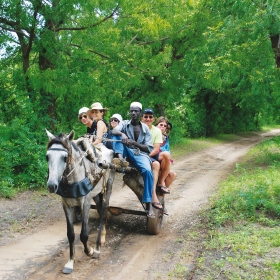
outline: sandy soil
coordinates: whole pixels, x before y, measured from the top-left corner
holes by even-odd
[[[210,195],[214,192],[218,182],[225,178],[234,168],[236,162],[253,146],[260,142],[266,137],[272,137],[280,134],[280,130],[274,130],[268,133],[257,133],[198,152],[176,161],[172,167],[178,176],[171,189],[171,194],[166,196],[166,204],[170,215],[164,217],[161,233],[155,236],[146,234],[146,217],[124,214],[117,216],[111,216],[107,226],[107,233],[106,242],[102,249],[100,260],[89,259],[83,252],[83,248],[79,238],[80,224],[75,225],[76,239],[76,259],[73,274],[64,276],[61,271],[69,257],[65,218],[59,201],[59,197],[55,195],[26,192],[19,195],[13,200],[0,199],[0,225],[1,229],[0,238],[0,279],[115,279],[171,279],[170,272],[179,262],[187,268],[186,279],[198,279],[195,275],[195,261],[201,250],[198,244],[188,244],[188,252],[182,253],[182,245],[179,239],[198,218],[199,211],[207,202]],[[115,183],[110,205],[122,207],[130,209],[141,210],[141,205],[132,191],[122,184],[121,174],[118,174]],[[98,218],[95,210],[91,210],[89,243],[94,244],[97,236]]]

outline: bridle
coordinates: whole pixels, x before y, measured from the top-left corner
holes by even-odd
[[[88,149],[84,152],[82,153],[79,148],[80,155],[81,153],[81,158],[79,160],[74,166],[72,170],[66,175],[63,177],[66,177],[66,180],[72,173],[72,172],[76,169],[77,165],[81,164],[82,161],[86,171],[86,174],[89,173],[86,169],[86,167],[83,160],[87,155]],[[47,150],[62,151],[67,152],[68,155],[67,164],[70,165],[72,160],[72,153],[70,152],[70,148],[69,150],[65,148],[51,148],[51,147]]]
[[[50,150],[61,151],[67,152],[68,156],[67,163],[69,166],[72,160],[72,153],[70,153],[68,149],[60,148],[49,148],[48,151]]]
[[[84,152],[80,150],[79,146],[78,149],[81,157],[78,162],[74,165],[73,169],[66,175],[63,174],[61,178],[61,181],[68,181],[67,178],[69,177],[79,164],[83,163],[83,164],[85,171],[85,177],[89,178],[90,180],[94,185],[98,183],[98,182],[103,176],[103,179],[105,179],[105,177],[104,176],[106,172],[105,169],[101,168],[100,172],[96,174],[92,175],[90,171],[88,171],[86,165],[84,161],[84,159],[88,154],[88,149],[85,151]],[[50,150],[67,152],[68,156],[67,162],[68,166],[71,164],[72,158],[72,152],[70,152],[70,149],[64,148],[52,148],[51,145],[48,149],[48,151]],[[102,191],[105,192],[106,190],[105,180],[104,180],[103,180],[103,184]],[[64,147],[65,146],[61,143],[58,144],[60,144]],[[64,173],[66,171],[65,169]]]

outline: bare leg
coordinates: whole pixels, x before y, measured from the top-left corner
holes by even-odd
[[[159,173],[160,167],[160,165],[158,161],[154,161],[156,162],[152,162],[152,170],[154,177],[154,182],[152,194],[152,204],[155,208],[160,209],[162,209],[162,206],[158,199],[156,192],[156,188],[158,180]]]
[[[152,161],[152,170],[154,178],[154,182],[152,196],[152,202],[159,202],[156,194],[156,188],[158,180],[159,175],[160,165],[158,161],[154,161],[153,163]]]
[[[160,172],[158,185],[163,186],[165,186],[165,180],[167,177],[170,171],[170,160],[171,158],[170,153],[166,152],[162,152],[159,154],[160,170],[162,172]]]
[[[146,211],[148,212],[148,216],[152,218],[155,218],[155,214],[153,210],[152,203],[148,202],[150,203],[146,203]]]
[[[173,171],[171,169],[168,175],[165,180],[165,183],[166,187],[169,187],[176,178],[177,176],[177,174]]]
[[[171,169],[165,181],[165,184],[168,189],[172,183],[176,178],[177,174],[173,171]],[[164,214],[169,215],[168,211],[165,206],[164,213]],[[163,194],[163,197],[165,197],[165,194]]]

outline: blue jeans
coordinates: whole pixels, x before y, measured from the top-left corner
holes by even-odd
[[[112,144],[112,148],[115,154],[122,154],[123,156],[124,150],[124,146],[122,142],[121,141],[121,136],[112,135],[112,140],[120,140],[116,142],[113,141]]]
[[[142,198],[142,202],[145,203],[152,202],[152,198],[153,182],[154,180],[151,166],[151,162],[148,156],[142,154],[136,155],[133,154],[131,150],[120,142],[111,142],[113,143],[113,147],[114,153],[121,153],[127,160],[128,161],[140,172],[143,177],[144,185],[144,189]],[[118,140],[122,139],[121,138],[120,136],[115,136],[111,139]]]

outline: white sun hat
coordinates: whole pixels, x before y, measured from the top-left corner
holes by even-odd
[[[80,109],[78,113],[78,116],[83,113],[88,113],[86,112],[90,109],[86,107],[84,107]]]
[[[123,119],[121,115],[119,114],[113,114],[111,118],[109,119],[115,118],[119,120],[121,122]]]

